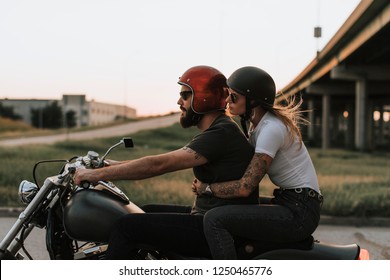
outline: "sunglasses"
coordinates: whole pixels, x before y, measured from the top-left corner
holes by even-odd
[[[192,96],[192,91],[182,91],[179,93],[181,97],[183,100],[187,100],[188,99],[191,94]]]
[[[232,103],[236,103],[238,99],[238,98],[237,94],[233,93],[229,93],[229,96],[232,101]]]

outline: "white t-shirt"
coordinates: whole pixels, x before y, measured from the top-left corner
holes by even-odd
[[[267,112],[255,128],[249,132],[250,137],[249,141],[255,148],[255,153],[263,153],[268,155],[274,159],[268,171],[268,175],[271,181],[278,187],[287,189],[298,188],[311,188],[320,193],[316,172],[309,154],[304,144],[300,145],[299,139],[297,139],[290,145],[289,129],[276,116],[271,113]]]

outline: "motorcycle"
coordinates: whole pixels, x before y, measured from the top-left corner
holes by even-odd
[[[79,187],[73,183],[73,176],[78,168],[103,168],[106,163],[105,158],[116,147],[123,145],[127,148],[134,146],[131,138],[124,138],[109,148],[105,154],[100,158],[98,153],[90,151],[84,156],[79,156],[66,160],[60,160],[64,163],[58,175],[46,178],[41,188],[36,179],[35,172],[38,165],[44,162],[58,162],[58,160],[43,161],[36,163],[33,170],[35,183],[24,180],[19,185],[19,197],[27,206],[21,213],[0,244],[0,260],[7,260],[13,259],[18,260],[25,258],[22,251],[29,259],[33,259],[24,245],[26,239],[35,227],[46,229],[46,246],[50,259],[56,260],[63,259],[85,260],[90,259],[96,260],[105,259],[109,236],[112,228],[117,219],[124,215],[131,213],[143,213],[142,209],[130,201],[126,194],[111,182],[99,181],[97,185],[92,185],[84,181]],[[237,239],[237,250],[239,259],[250,259],[307,260],[311,259],[320,260],[348,260],[369,259],[369,253],[356,244],[340,245],[323,243],[312,238],[309,238],[300,242],[292,244],[261,244],[257,241]],[[139,247],[136,259],[195,259],[174,252],[162,251],[157,248]]]

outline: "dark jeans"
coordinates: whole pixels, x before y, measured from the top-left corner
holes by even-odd
[[[199,215],[190,215],[191,207],[172,205],[149,205],[142,207],[146,214],[128,214],[121,218],[115,225],[110,237],[106,259],[131,259],[139,248],[153,248],[160,251],[165,251],[196,258],[209,258],[211,257],[207,242],[204,235],[203,228],[203,216]]]
[[[303,240],[311,236],[318,225],[320,217],[320,210],[322,203],[318,198],[310,197],[307,192],[297,193],[292,190],[282,190],[276,189],[274,192],[274,198],[266,204],[252,205],[231,205],[219,207],[209,210],[204,217],[204,230],[212,255],[214,259],[237,259],[237,255],[235,247],[234,238],[237,237],[261,241],[277,243],[295,242]]]

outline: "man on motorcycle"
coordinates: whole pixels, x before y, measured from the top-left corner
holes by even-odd
[[[181,87],[180,96],[177,103],[182,111],[180,122],[184,129],[195,125],[201,132],[193,138],[191,142],[180,149],[162,154],[144,157],[134,160],[119,162],[101,169],[78,169],[74,178],[76,184],[86,181],[96,184],[100,180],[112,181],[117,180],[137,180],[144,179],[183,169],[193,168],[194,176],[204,182],[219,182],[240,179],[244,173],[253,155],[253,149],[236,123],[225,114],[226,99],[228,94],[225,76],[221,72],[214,68],[206,66],[197,66],[189,69],[180,77],[178,83]],[[107,255],[107,259],[127,259],[133,257],[137,249],[147,244],[147,247],[194,257],[210,257],[210,252],[203,231],[203,215],[209,209],[228,204],[258,204],[258,193],[254,192],[251,196],[233,199],[223,199],[214,197],[211,191],[207,190],[203,194],[196,197],[193,207],[171,206],[149,206],[144,208],[146,213],[140,214],[129,214],[119,219],[111,235]]]

